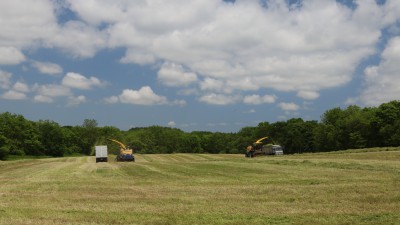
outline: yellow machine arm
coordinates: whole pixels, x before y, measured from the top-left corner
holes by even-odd
[[[121,146],[122,149],[126,150],[127,149],[125,145],[122,143],[114,139],[107,139],[117,143]]]
[[[108,140],[112,141],[120,145],[120,152],[116,159],[118,161],[135,161],[135,157],[133,155],[133,150],[128,147],[130,146],[127,146],[121,142],[114,139],[109,139],[108,137]]]
[[[269,137],[264,137],[260,139],[255,142],[255,144],[261,144],[263,143],[261,142]]]

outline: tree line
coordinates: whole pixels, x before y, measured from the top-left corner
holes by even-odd
[[[131,147],[137,153],[244,153],[247,146],[262,137],[268,136],[267,142],[283,145],[285,154],[312,152],[331,151],[360,148],[400,146],[400,101],[392,101],[376,107],[368,107],[364,108],[354,105],[349,106],[344,109],[337,107],[326,111],[321,117],[320,121],[304,121],[301,117],[272,123],[262,122],[255,126],[244,127],[237,132],[231,133],[201,131],[185,132],[176,128],[154,126],[133,128],[128,131],[124,131],[112,126],[99,127],[95,119],[85,119],[80,126],[61,126],[56,122],[47,120],[31,121],[26,119],[21,115],[14,114],[7,112],[0,114],[0,159],[4,160],[10,155],[52,156],[57,157],[76,154],[93,155],[95,145],[108,145],[111,153],[118,153],[119,146],[107,139],[111,138],[119,140]]]

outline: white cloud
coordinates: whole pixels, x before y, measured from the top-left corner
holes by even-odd
[[[126,63],[124,64],[131,63],[135,63],[141,65],[151,64],[155,62],[156,60],[155,56],[152,54],[139,49],[129,48],[126,52],[125,56],[122,58],[120,60],[121,63]]]
[[[3,99],[14,100],[23,100],[27,99],[27,95],[26,93],[30,91],[28,85],[22,82],[17,82],[13,85],[12,85],[11,89],[6,92],[1,96]]]
[[[67,87],[85,90],[89,90],[95,87],[101,87],[105,86],[105,82],[99,80],[98,78],[94,77],[86,78],[86,77],[78,73],[68,72],[62,81],[62,85],[66,86]]]
[[[223,81],[216,79],[206,77],[200,84],[200,89],[204,91],[208,91],[223,92],[227,92],[229,93],[231,91],[227,90],[227,89]]]
[[[26,94],[25,93],[13,90],[8,90],[10,91],[5,92],[2,96],[3,99],[14,100],[23,100],[27,98]]]
[[[314,91],[308,91],[302,90],[298,92],[297,95],[299,97],[306,100],[314,100],[318,98],[319,97],[319,93]]]
[[[64,97],[66,97],[67,102],[66,106],[75,106],[86,102],[87,101],[86,97],[82,95],[76,96],[73,95],[70,88],[67,87],[62,85],[56,85],[52,84],[44,85],[35,84],[32,89],[32,90],[36,92],[36,94],[33,98],[34,102],[45,103],[51,103],[55,102],[55,98]]]
[[[171,62],[167,62],[162,65],[162,66],[158,72],[157,75],[158,80],[164,85],[172,87],[185,86],[189,85],[197,81],[197,75],[194,73],[190,72],[186,72],[182,66]]]
[[[68,96],[72,96],[72,92],[71,92],[70,88],[60,85],[51,84],[45,85],[43,85],[35,84],[32,89],[37,92],[37,95],[42,96],[53,97]]]
[[[277,105],[283,110],[286,111],[295,111],[299,110],[300,106],[296,104],[291,102],[289,103],[282,102]]]
[[[121,48],[127,51],[120,61],[121,63],[156,64],[160,62],[172,62],[161,67],[157,78],[162,84],[172,87],[180,88],[197,82],[198,91],[191,92],[203,96],[198,99],[203,102],[215,104],[238,102],[237,97],[233,102],[219,93],[235,96],[243,91],[274,90],[295,92],[300,99],[313,100],[319,98],[319,92],[325,89],[342,86],[351,81],[355,70],[362,60],[375,53],[382,29],[392,26],[400,19],[400,2],[395,0],[386,0],[384,5],[379,5],[373,0],[357,1],[355,8],[350,8],[334,0],[317,0],[303,1],[299,7],[289,9],[288,5],[279,1],[268,1],[268,7],[262,7],[259,1],[237,1],[233,3],[200,0],[186,1],[173,0],[169,1],[127,1],[65,0],[64,6],[76,14],[78,19],[59,22],[56,14],[59,1],[39,0],[26,1],[16,0],[12,1],[0,1],[0,64],[17,64],[26,60],[23,51],[42,47],[60,49],[78,58],[92,57],[99,51],[109,48]],[[367,104],[374,104],[388,98],[378,95],[368,101],[364,96],[370,96],[378,86],[373,84],[373,77],[366,76],[366,87],[359,99]],[[98,87],[92,78],[84,78],[80,86],[73,77],[67,77],[65,83],[68,87],[86,89]],[[382,62],[378,67],[379,77],[388,77],[391,55],[389,49],[382,56]],[[378,84],[387,86],[384,96],[396,96],[398,91],[380,78]],[[0,80],[0,85],[6,86],[5,82]]]
[[[0,88],[6,89],[10,88],[11,84],[11,80],[12,74],[8,72],[4,71],[1,71],[0,69]]]
[[[283,91],[296,91],[299,97],[308,100],[313,100],[319,97],[318,91],[328,88],[344,85],[351,80],[355,69],[361,60],[375,52],[375,46],[381,34],[379,29],[398,18],[392,9],[391,18],[383,18],[385,9],[389,15],[389,9],[386,5],[394,5],[393,1],[388,1],[383,8],[372,1],[359,1],[353,10],[333,0],[319,1],[304,1],[298,8],[290,10],[288,5],[270,1],[267,8],[263,8],[258,1],[237,1],[233,4],[220,1],[205,1],[131,2],[125,1],[109,2],[68,0],[72,9],[86,22],[94,27],[103,24],[108,24],[106,31],[109,47],[124,47],[128,50],[120,62],[144,64],[153,63],[160,59],[180,66],[174,68],[168,63],[159,70],[158,78],[164,85],[178,87],[200,80],[200,89],[206,97],[212,93],[232,93],[236,91],[266,89],[273,89]],[[95,30],[83,27],[90,38],[96,35],[99,39],[93,49],[92,53],[103,46],[105,38]],[[188,72],[181,68],[191,69],[189,76],[181,75]],[[180,80],[175,79],[181,73]]]
[[[52,75],[57,75],[62,73],[63,71],[62,67],[57,64],[49,62],[45,62],[33,61],[32,64],[33,67],[37,69],[40,73]]]
[[[170,127],[175,127],[176,126],[176,122],[175,121],[171,121],[166,124]]]
[[[179,95],[183,95],[187,96],[190,95],[194,95],[198,94],[198,90],[195,88],[186,88],[188,89],[183,89],[179,91],[178,92]]]
[[[385,5],[383,6],[384,14],[383,18],[384,16],[383,23],[386,25],[390,25],[394,23],[399,19],[400,11],[400,2],[396,0],[387,0]]]
[[[363,20],[359,19],[353,19],[352,14],[358,15],[358,8],[353,11],[333,1],[325,1],[321,4],[317,1],[306,1],[301,8],[289,12],[285,5],[276,6],[263,9],[254,1],[239,1],[229,7],[222,5],[216,9],[214,20],[196,24],[193,28],[170,33],[157,40],[155,50],[164,58],[185,64],[199,74],[213,78],[215,82],[227,84],[226,89],[245,90],[244,86],[237,86],[235,81],[248,77],[246,88],[271,88],[284,91],[301,91],[305,88],[314,90],[340,86],[350,81],[352,77],[352,73],[360,60],[374,52],[374,44],[378,41],[380,34],[377,25],[364,28],[367,23],[377,19],[378,15]],[[379,10],[379,6],[367,4],[371,11]],[[203,81],[203,90],[210,89]],[[360,1],[359,5],[367,5]],[[191,46],[185,49],[181,46]]]
[[[23,59],[22,54],[17,52],[22,48],[39,46],[54,35],[58,29],[56,15],[55,17],[52,1],[44,0],[35,0],[31,1],[17,0],[5,0],[0,2],[0,25],[1,29],[0,40],[0,46],[14,46],[12,52],[18,56],[19,60]]]
[[[60,27],[59,29],[53,37],[48,39],[47,42],[49,46],[54,46],[60,48],[75,57],[84,58],[93,57],[98,51],[106,46],[106,33],[99,31],[95,28],[88,25],[80,21],[70,21]]]
[[[256,105],[267,103],[274,103],[276,101],[277,97],[274,95],[266,95],[262,96],[254,94],[255,95],[249,95],[244,97],[243,102],[247,104],[251,104]]]
[[[0,45],[0,65],[13,65],[18,64],[26,60],[26,59],[23,53],[18,49],[14,47],[1,47]],[[1,39],[1,34],[0,37]]]
[[[13,85],[12,89],[15,91],[22,92],[22,93],[26,93],[30,91],[30,90],[27,84],[22,82],[17,82]]]
[[[51,97],[42,95],[37,95],[35,96],[34,97],[34,102],[47,103],[53,103],[54,101],[55,100]]]
[[[201,102],[214,105],[226,105],[235,103],[241,98],[238,96],[231,96],[220,94],[210,93],[212,94],[207,94],[200,97],[199,100]]]
[[[75,106],[83,103],[86,102],[86,97],[82,95],[78,96],[70,96],[68,97],[68,101],[67,106]]]
[[[105,103],[111,104],[118,103],[119,99],[117,96],[110,96],[112,97],[108,97],[103,99]]]
[[[398,100],[400,95],[400,78],[399,74],[400,68],[400,36],[390,39],[385,49],[381,54],[382,60],[378,66],[370,66],[366,68],[364,72],[365,76],[365,87],[362,91],[358,99],[364,104],[372,106],[376,106],[382,103],[387,102],[393,100]]]
[[[157,95],[153,91],[149,86],[144,86],[138,90],[125,89],[119,97],[120,102],[130,104],[146,105],[150,105],[167,104],[168,102],[166,97]]]

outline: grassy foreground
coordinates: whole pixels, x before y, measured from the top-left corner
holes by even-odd
[[[123,162],[95,163],[95,157],[80,157],[45,159],[33,159],[13,161],[0,161],[0,224],[400,224],[400,149],[392,149],[388,151],[346,151],[334,153],[326,153],[261,157],[249,159],[241,155],[182,154],[162,155],[136,155],[136,163]]]

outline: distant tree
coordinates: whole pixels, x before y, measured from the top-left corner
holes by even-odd
[[[10,151],[9,152],[9,147],[7,143],[7,138],[5,137],[1,134],[0,135],[0,160],[4,160],[7,159],[8,156]]]
[[[201,137],[194,133],[190,133],[185,135],[184,139],[185,143],[184,144],[185,147],[184,147],[182,152],[191,153],[203,153],[204,151],[204,150],[201,146]]]
[[[98,131],[97,126],[98,124],[96,120],[92,119],[85,119],[80,129],[76,130],[79,132],[79,136],[81,139],[81,147],[82,153],[87,155],[91,155],[98,137]]]
[[[47,155],[58,157],[63,156],[66,151],[66,139],[68,139],[64,136],[65,132],[63,132],[62,128],[56,122],[52,121],[44,120],[40,120],[40,121],[36,123],[37,127],[39,131],[39,139],[43,148],[43,152]]]
[[[256,127],[254,131],[254,135],[257,137],[261,137],[270,136],[270,127],[271,125],[267,122],[260,122],[257,127]]]
[[[379,130],[378,134],[380,139],[382,140],[382,146],[397,146],[398,144],[397,135],[398,137],[398,126],[400,119],[400,101],[392,101],[390,102],[381,104],[378,108],[376,112],[376,120],[377,126]]]
[[[8,112],[0,114],[0,135],[4,136],[7,140],[8,149],[10,154],[19,155],[43,155],[42,148],[41,144],[39,140],[39,136],[38,132],[35,128],[34,123],[26,119],[21,115],[12,114]]]
[[[80,153],[82,153],[81,146],[81,140],[79,132],[76,132],[81,129],[77,127],[67,126],[63,126],[62,129],[64,139],[66,150],[65,149],[65,154],[70,155]]]
[[[340,143],[338,138],[337,137],[339,132],[337,128],[334,125],[330,124],[320,124],[315,128],[314,133],[314,144],[316,151],[320,152],[323,151],[332,151],[340,149]]]

